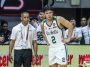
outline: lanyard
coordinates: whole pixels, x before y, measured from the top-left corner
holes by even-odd
[[[29,28],[29,27],[28,25],[27,31],[26,40],[28,40]],[[24,38],[24,37],[22,33],[22,26],[21,29],[21,35],[22,41]]]

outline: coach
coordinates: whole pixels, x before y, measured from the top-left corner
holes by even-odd
[[[28,12],[25,12],[21,13],[21,23],[20,23],[14,27],[13,27],[11,35],[11,39],[9,47],[9,59],[11,62],[12,56],[11,54],[14,46],[14,67],[21,67],[23,64],[23,67],[31,67],[32,55],[32,43],[33,45],[34,53],[36,60],[37,58],[37,41],[36,43],[37,38],[37,34],[35,28],[30,24],[29,23],[29,13]]]

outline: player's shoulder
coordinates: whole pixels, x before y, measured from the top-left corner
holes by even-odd
[[[46,21],[46,19],[43,19],[42,23],[45,23]]]
[[[66,19],[65,18],[61,16],[57,16],[57,21],[66,21]]]
[[[61,20],[65,18],[61,16],[56,16],[57,19],[61,19]]]
[[[42,19],[44,20],[40,23],[41,26],[45,24],[43,23],[46,23],[46,19]]]

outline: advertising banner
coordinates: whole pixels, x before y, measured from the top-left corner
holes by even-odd
[[[69,45],[67,46],[68,50],[67,49],[68,53],[68,57],[67,55],[68,59],[68,67],[90,67],[90,59],[89,61],[90,57],[90,46],[88,45]],[[38,59],[36,63],[34,64],[33,65],[34,56],[32,56],[32,67],[49,67],[48,60],[48,46],[46,45],[39,45],[38,48]],[[8,57],[8,45],[6,46],[7,45],[4,46],[0,45],[0,67],[13,67],[13,62],[12,65],[10,62],[9,64]]]

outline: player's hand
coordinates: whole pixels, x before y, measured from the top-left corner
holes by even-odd
[[[69,43],[70,42],[70,38],[67,38],[62,40],[64,43]]]
[[[9,55],[9,62],[12,63],[13,59],[10,53]]]

